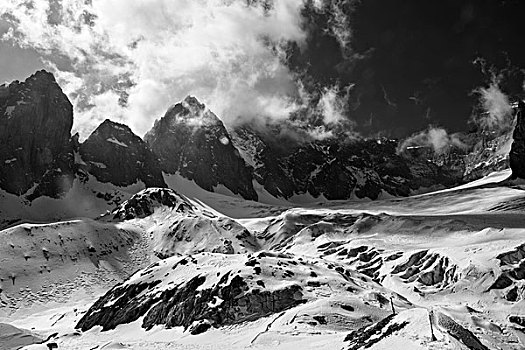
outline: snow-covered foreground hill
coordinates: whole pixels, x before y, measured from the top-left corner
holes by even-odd
[[[459,188],[406,198],[375,201],[325,202],[298,208],[287,203],[270,206],[213,193],[198,193],[187,186],[182,189],[188,196],[166,189],[146,189],[97,220],[80,219],[48,224],[23,224],[0,231],[0,326],[10,331],[0,335],[0,348],[12,348],[54,335],[47,343],[56,343],[59,349],[392,349],[522,349],[525,345],[525,193],[519,184],[498,183],[509,175],[507,171]],[[26,348],[47,349],[47,345],[36,344]]]

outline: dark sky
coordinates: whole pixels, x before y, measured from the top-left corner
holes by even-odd
[[[344,56],[336,39],[324,30],[332,15],[328,10],[323,14],[306,10],[304,15],[307,20],[310,36],[308,49],[304,51],[295,50],[289,64],[298,71],[307,70],[311,90],[316,88],[315,82],[329,83],[337,80],[341,86],[356,83],[348,99],[351,108],[348,113],[358,124],[358,129],[365,134],[381,133],[389,136],[402,137],[429,125],[442,126],[450,130],[467,130],[469,117],[476,112],[479,96],[472,92],[479,87],[486,87],[491,81],[492,73],[501,74],[500,88],[511,98],[522,95],[525,63],[525,1],[481,0],[460,1],[456,0],[433,1],[413,0],[364,0],[352,2],[348,1],[343,9],[348,15],[348,24],[352,30],[351,48]]]

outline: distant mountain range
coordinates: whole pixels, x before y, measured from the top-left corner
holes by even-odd
[[[435,155],[426,148],[415,148],[399,153],[397,141],[388,139],[354,139],[344,140],[333,138],[321,140],[295,141],[283,136],[278,126],[262,129],[253,125],[241,125],[229,130],[221,120],[194,97],[190,96],[170,108],[155,124],[142,140],[126,125],[106,120],[82,143],[78,143],[78,135],[71,135],[73,120],[73,107],[50,72],[39,71],[22,82],[16,81],[0,88],[0,188],[7,193],[22,197],[29,202],[43,196],[58,198],[65,197],[77,181],[87,183],[91,178],[100,183],[123,187],[139,184],[143,187],[167,187],[165,176],[176,173],[211,192],[220,187],[245,199],[258,200],[261,194],[291,201],[337,200],[355,198],[377,199],[387,196],[406,196],[435,189],[450,187],[484,176],[493,171],[508,167],[508,155],[512,138],[510,134],[489,136],[478,134],[467,135],[471,142],[470,150],[453,149],[445,155]]]
[[[124,343],[150,348],[186,341],[199,347],[204,339],[218,342],[220,348],[286,345],[297,347],[342,349],[389,348],[490,349],[518,349],[525,318],[522,305],[525,298],[524,194],[522,181],[511,181],[525,176],[525,103],[518,103],[515,130],[497,135],[472,133],[461,136],[468,148],[451,148],[441,155],[424,146],[401,147],[392,139],[333,139],[302,141],[291,140],[276,125],[263,129],[247,124],[231,129],[194,97],[188,97],[171,107],[142,140],[128,126],[105,119],[83,143],[72,133],[73,109],[52,75],[41,70],[26,80],[0,87],[0,315],[23,328],[51,334],[41,346],[52,348],[122,348]],[[25,330],[1,324],[0,343],[41,342],[38,337],[21,336]],[[508,169],[460,187],[406,198],[401,197],[459,184],[511,166],[512,174]],[[202,197],[187,194],[188,186]],[[34,314],[41,306],[49,311]]]

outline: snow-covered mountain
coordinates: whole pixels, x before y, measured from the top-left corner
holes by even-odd
[[[84,194],[84,201],[100,209],[101,198],[108,203],[106,210],[145,187],[166,187],[170,176],[179,176],[193,182],[205,190],[237,195],[248,200],[305,202],[357,198],[374,199],[391,196],[404,196],[456,185],[482,177],[493,171],[506,168],[511,139],[510,133],[473,148],[472,154],[455,154],[447,158],[441,157],[398,154],[397,141],[387,139],[367,140],[356,139],[340,142],[335,139],[300,141],[283,139],[276,127],[264,128],[245,125],[228,130],[220,119],[195,98],[190,96],[170,108],[164,117],[158,120],[142,141],[125,125],[106,120],[80,145],[77,137],[70,134],[73,118],[71,105],[50,73],[41,70],[22,83],[16,82],[2,88],[0,104],[3,111],[0,131],[4,132],[0,156],[0,189],[6,192],[4,196],[17,196],[21,198],[19,205],[44,197],[56,198],[77,197],[80,191]],[[4,224],[19,219],[36,219],[31,216],[20,217],[3,215]],[[85,215],[84,210],[76,215]]]
[[[251,162],[255,169],[253,178],[274,196],[288,199],[305,194],[315,198],[333,200],[355,198],[377,199],[381,196],[406,196],[416,191],[424,191],[431,187],[449,187],[462,182],[462,178],[445,165],[438,165],[427,160],[409,160],[397,154],[397,141],[385,139],[364,140],[356,139],[343,142],[331,139],[320,141],[313,140],[307,143],[300,143],[284,149],[253,128],[243,127],[234,131],[234,143]]]
[[[9,286],[0,294],[9,307],[0,322],[8,322],[19,328],[36,327],[41,338],[58,331],[55,341],[63,348],[80,349],[86,346],[123,343],[132,348],[166,348],[188,344],[200,348],[215,344],[220,347],[297,348],[359,349],[363,348],[386,349],[409,347],[416,349],[518,349],[522,347],[523,297],[523,232],[525,224],[517,204],[525,201],[520,185],[505,186],[497,184],[509,175],[507,171],[471,185],[407,198],[362,202],[332,202],[318,207],[282,209],[280,213],[233,220],[203,204],[167,189],[147,188],[88,226],[79,222],[67,222],[48,225],[22,225],[0,232],[11,244],[4,244],[3,285],[12,284],[8,270],[15,271],[15,285],[25,286],[17,292]],[[64,291],[54,296],[72,307],[58,311],[52,306],[37,314],[26,311],[50,297],[39,286],[45,282],[58,291],[60,283],[50,284],[54,271],[61,275]],[[67,269],[69,256],[76,251],[75,270]],[[91,294],[76,295],[70,291],[75,288],[86,288]],[[37,266],[46,266],[51,271],[38,272]],[[114,261],[130,268],[118,270]],[[23,273],[31,267],[35,268],[32,274]],[[131,266],[144,268],[132,273]],[[74,326],[82,331],[74,335]]]
[[[98,325],[107,330],[124,323],[129,323],[143,317],[142,328],[150,329],[157,324],[172,327],[182,326],[192,334],[202,333],[211,326],[218,327],[252,321],[279,313],[283,316],[287,310],[298,307],[303,314],[290,322],[300,324],[308,323],[326,325],[332,317],[339,317],[342,322],[353,322],[352,309],[368,309],[371,321],[376,321],[389,314],[390,297],[394,298],[393,303],[401,309],[414,307],[405,299],[379,286],[366,276],[348,269],[343,265],[323,261],[303,259],[299,256],[262,251],[258,253],[229,256],[221,254],[205,253],[163,260],[132,276],[123,284],[113,289],[96,303],[80,321],[77,327],[86,330]],[[324,304],[327,310],[321,314],[316,314],[312,302],[318,307]]]
[[[133,133],[129,127],[125,125],[113,122],[109,120],[105,120],[79,147],[79,152],[82,160],[86,165],[86,172],[93,175],[98,181],[105,183],[111,183],[118,186],[129,186],[140,181],[144,183],[146,187],[165,187],[166,185],[163,178],[159,162],[157,158],[142,139]]]
[[[267,133],[247,125],[228,131],[220,119],[192,96],[173,106],[155,125],[144,142],[126,126],[105,120],[83,144],[70,134],[72,115],[64,102],[64,114],[55,111],[64,97],[51,75],[41,71],[23,83],[15,83],[1,89],[0,140],[20,154],[20,164],[1,151],[0,175],[0,331],[0,340],[12,348],[35,342],[32,349],[55,347],[70,349],[105,348],[165,349],[186,347],[202,348],[317,349],[522,349],[525,345],[525,251],[523,210],[525,203],[522,168],[524,105],[519,106],[514,134],[498,135],[477,143],[472,154],[425,155],[425,149],[399,155],[394,140],[314,141],[284,145]],[[24,140],[27,118],[34,118],[39,129],[31,129]],[[50,141],[52,129],[61,134]],[[20,136],[11,141],[9,130]]]
[[[232,145],[232,141],[230,136],[221,120],[194,97],[189,96],[183,101],[172,106],[160,120],[156,121],[152,129],[146,134],[145,139],[153,151],[160,158],[162,170],[169,174],[179,173],[184,177],[193,181],[206,190],[211,191],[219,185],[223,185],[235,194],[239,195],[246,199],[257,200],[257,195],[252,184],[252,171],[241,157],[237,149]]]
[[[141,231],[145,233],[150,242],[152,253],[160,259],[182,254],[193,254],[206,251],[228,254],[234,254],[252,252],[260,249],[259,244],[247,229],[236,221],[215,211],[206,205],[191,200],[170,189],[160,188],[149,188],[134,195],[115,209],[108,215],[111,221],[118,222],[122,221],[135,226]]]

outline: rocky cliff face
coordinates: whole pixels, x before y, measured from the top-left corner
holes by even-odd
[[[335,139],[302,143],[283,149],[277,143],[269,142],[267,136],[252,128],[245,126],[235,130],[233,135],[234,143],[245,157],[254,167],[254,178],[271,194],[276,197],[292,198],[294,195],[309,194],[314,197],[322,196],[330,200],[348,199],[354,197],[376,199],[384,192],[396,196],[407,196],[415,191],[427,188],[452,186],[461,183],[463,174],[446,165],[430,162],[426,159],[407,159],[397,154],[397,141],[387,139],[375,140],[362,139],[342,142]]]
[[[141,181],[148,187],[166,187],[162,171],[172,174],[177,173],[211,192],[218,186],[223,186],[246,199],[257,200],[258,196],[253,186],[254,180],[275,197],[287,199],[306,194],[312,197],[333,200],[356,198],[378,199],[382,194],[403,196],[471,181],[507,166],[507,155],[510,148],[510,135],[504,135],[475,147],[472,155],[454,154],[444,157],[398,154],[396,141],[387,139],[341,140],[337,138],[307,142],[283,139],[280,130],[261,130],[248,126],[241,126],[229,132],[220,119],[194,97],[189,97],[169,109],[163,118],[157,121],[143,141],[125,125],[105,120],[81,146],[75,137],[71,138],[72,106],[50,73],[41,70],[22,83],[16,82],[0,88],[0,187],[10,193],[23,194],[30,200],[43,195],[55,197],[68,191],[75,176],[84,179],[89,173],[102,182],[124,187]],[[520,165],[525,157],[522,106],[518,118],[510,160],[515,177],[525,177],[525,169]],[[79,163],[74,162],[74,151],[80,154]]]
[[[163,170],[172,174],[178,172],[184,177],[194,181],[201,187],[210,191],[218,185],[223,185],[236,194],[240,195],[246,199],[257,200],[257,195],[252,185],[252,172],[231,142],[231,138],[221,120],[210,111],[194,97],[189,96],[183,101],[175,105],[168,110],[164,117],[157,121],[151,131],[145,136],[145,140],[150,146],[155,154],[160,158]]]
[[[43,195],[56,197],[70,188],[74,172],[73,146],[70,142],[70,133],[73,122],[73,114],[72,105],[55,80],[52,74],[45,71],[38,71],[23,82],[15,81],[8,85],[0,85],[0,187],[10,193],[22,195],[34,188],[28,195],[30,199]]]
[[[80,145],[80,153],[84,162],[87,164],[88,172],[95,176],[100,182],[110,182],[118,186],[128,186],[141,180],[148,187],[166,187],[158,159],[148,147],[146,143],[139,137],[133,133],[129,127],[106,119],[89,137],[85,142]]]
[[[512,178],[518,178],[525,179],[525,102],[519,100],[516,116],[516,123],[515,128],[513,134],[513,141],[510,152],[509,156],[510,166],[512,170]]]

